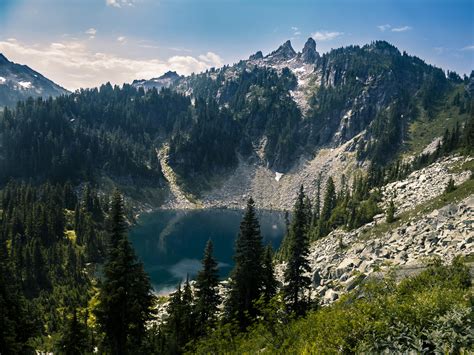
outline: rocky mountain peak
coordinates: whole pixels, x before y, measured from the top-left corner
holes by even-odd
[[[314,39],[310,37],[306,42],[305,44],[301,55],[304,62],[309,64],[313,63],[319,58],[319,54],[316,50],[316,43]]]
[[[256,60],[263,59],[263,55],[261,51],[257,51],[255,54],[251,55],[250,54],[249,60]]]
[[[169,71],[165,73],[158,79],[175,79],[179,78],[179,74],[175,71]]]
[[[287,40],[286,42],[282,44],[279,48],[268,55],[267,57],[270,57],[274,59],[281,60],[287,60],[292,58],[296,56],[296,53],[293,48],[290,40]]]

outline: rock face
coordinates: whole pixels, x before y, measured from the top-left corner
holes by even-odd
[[[293,48],[290,40],[287,40],[286,42],[282,44],[279,48],[265,57],[266,58],[270,58],[273,60],[277,61],[288,60],[293,58],[297,55]]]
[[[263,59],[263,55],[261,51],[257,51],[257,52],[249,57],[250,62],[251,61]]]
[[[143,80],[133,80],[132,86],[139,88],[143,88],[147,90],[155,88],[159,91],[162,88],[168,88],[176,82],[180,77],[177,72],[173,71],[169,71],[157,78],[153,78],[149,80],[141,79]]]
[[[318,52],[316,50],[316,43],[313,38],[310,37],[305,44],[301,54],[301,57],[304,63],[310,64],[315,63],[319,56]]]
[[[415,215],[395,228],[388,225],[385,232],[371,233],[371,229],[384,222],[382,218],[349,232],[341,230],[333,231],[326,237],[313,243],[309,257],[313,287],[312,295],[320,297],[323,303],[333,302],[342,293],[355,289],[367,277],[380,276],[380,272],[395,266],[399,268],[397,275],[402,276],[411,274],[422,269],[423,262],[428,258],[438,256],[445,262],[450,262],[456,255],[472,255],[474,251],[474,193],[460,202],[448,204],[425,215]],[[451,157],[442,160],[412,174],[405,180],[390,184],[384,189],[383,206],[387,204],[391,194],[401,197],[395,201],[403,212],[411,210],[442,193],[447,180],[451,177],[460,183],[468,178],[468,172],[451,173],[449,169],[473,158]],[[281,280],[285,265],[281,264],[276,269]],[[409,189],[414,189],[415,198],[410,198]],[[418,181],[418,185],[412,185],[413,181]],[[422,178],[429,175],[430,179]],[[390,194],[384,193],[390,190]]]

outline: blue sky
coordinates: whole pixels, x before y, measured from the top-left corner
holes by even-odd
[[[268,53],[289,38],[295,49],[300,51],[308,36],[315,38],[320,52],[351,44],[364,44],[377,39],[384,39],[404,50],[444,69],[454,70],[461,74],[468,73],[474,68],[474,0],[325,0],[301,1],[293,0],[40,0],[0,0],[0,51],[10,59],[28,65],[69,89],[94,86],[106,81],[120,84],[135,79],[157,76],[170,69],[186,74],[213,66],[236,62],[258,50]]]

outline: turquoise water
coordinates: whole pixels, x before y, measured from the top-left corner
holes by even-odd
[[[189,211],[181,210],[163,210],[143,215],[130,233],[130,239],[136,251],[151,279],[152,284],[156,292],[165,293],[175,288],[177,284],[189,274],[192,279],[200,269],[203,251],[207,241],[210,237],[214,244],[214,255],[219,264],[219,272],[221,277],[227,276],[233,267],[233,261],[234,243],[238,233],[243,211],[219,209]],[[278,248],[285,231],[284,214],[280,212],[258,211],[262,234],[265,244],[271,243],[274,249]]]

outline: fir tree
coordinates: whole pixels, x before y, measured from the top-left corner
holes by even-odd
[[[305,198],[303,188],[301,187],[295,204],[290,231],[288,262],[284,274],[285,285],[283,287],[283,295],[289,310],[299,314],[304,314],[308,304],[304,294],[311,284],[311,279],[305,274],[311,270],[307,258],[309,251],[309,247],[308,232],[304,202]]]
[[[220,297],[218,293],[219,277],[217,263],[213,257],[213,244],[211,240],[209,240],[206,245],[202,262],[202,270],[198,273],[195,286],[196,290],[196,305],[197,323],[200,330],[199,334],[204,334],[207,330],[207,328],[213,324],[215,320],[218,307],[220,301]]]
[[[386,221],[387,223],[391,223],[395,221],[395,206],[393,200],[391,200],[387,209],[386,216]]]
[[[445,193],[449,193],[454,191],[456,188],[455,183],[452,177],[451,177],[448,182],[445,189]]]
[[[34,336],[38,333],[30,310],[26,300],[21,293],[14,277],[11,273],[12,267],[8,257],[5,243],[0,238],[0,354],[17,354],[32,353],[33,349],[27,344],[28,339]]]
[[[336,206],[337,199],[335,187],[332,177],[329,177],[326,184],[326,190],[324,199],[324,203],[321,212],[321,214],[318,226],[319,229],[318,234],[319,237],[325,236],[329,231],[328,225],[331,215],[333,211]]]
[[[265,302],[269,302],[272,297],[275,296],[277,289],[277,281],[275,277],[274,269],[273,264],[273,250],[271,245],[269,244],[265,249],[263,257],[263,294]]]
[[[236,243],[236,247],[234,259],[235,265],[231,275],[231,289],[226,304],[226,313],[229,318],[235,318],[242,329],[246,328],[257,313],[254,303],[260,297],[263,285],[262,258],[263,253],[262,240],[259,223],[257,218],[253,200],[251,197],[248,201],[246,210],[240,226],[240,231]]]
[[[78,355],[85,354],[89,349],[87,329],[85,325],[79,322],[76,310],[74,310],[72,316],[68,319],[67,319],[60,339],[57,346],[58,346],[57,353],[67,355]]]
[[[126,354],[140,346],[145,333],[145,323],[153,318],[153,310],[154,298],[148,276],[144,272],[142,263],[138,262],[133,249],[128,240],[126,233],[126,224],[124,213],[123,199],[119,192],[115,191],[113,196],[109,218],[110,249],[104,268],[104,280],[100,288],[99,305],[95,312],[98,323],[105,335],[105,349],[114,354]]]

